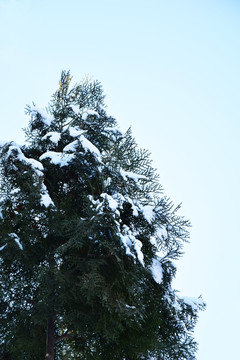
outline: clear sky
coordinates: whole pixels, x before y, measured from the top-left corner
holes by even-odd
[[[45,107],[56,88],[62,69],[70,69],[76,83],[87,75],[102,82],[107,98],[108,112],[117,118],[122,129],[132,126],[133,133],[139,145],[151,151],[155,166],[160,174],[163,187],[175,204],[183,203],[180,214],[192,221],[191,240],[185,247],[185,254],[178,264],[178,275],[174,285],[186,296],[202,295],[208,306],[206,311],[201,314],[195,333],[199,345],[198,360],[216,360],[237,359],[239,355],[240,239],[239,211],[240,201],[240,171],[239,166],[240,144],[239,138],[240,126],[240,3],[236,0],[144,0],[65,0],[0,0],[0,138],[19,142],[23,140],[21,129],[28,124],[23,108],[33,101],[40,107]]]

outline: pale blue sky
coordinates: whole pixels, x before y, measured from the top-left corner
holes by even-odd
[[[239,186],[240,178],[239,162],[240,146],[239,139],[240,125],[240,2],[231,0],[207,1],[117,0],[85,1],[77,0],[59,1],[51,0],[0,0],[0,120],[1,128],[0,139],[23,141],[21,130],[28,123],[23,108],[33,101],[39,106],[46,106],[57,85],[61,70],[70,69],[76,83],[87,74],[101,81],[105,90],[109,113],[117,118],[123,130],[131,125],[138,144],[151,151],[155,166],[159,171],[165,192],[177,204],[183,202],[181,213],[192,221],[191,243],[185,246],[185,254],[178,264],[178,274],[175,285],[185,296],[197,296],[202,294],[208,305],[207,310],[201,314],[195,333],[199,345],[198,360],[216,360],[236,359],[239,355],[238,345],[240,313],[239,308],[240,286],[239,280],[240,236],[239,214],[240,194]]]

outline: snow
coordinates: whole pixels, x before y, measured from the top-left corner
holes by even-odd
[[[41,118],[41,120],[45,125],[50,126],[52,122],[54,119],[55,118],[51,115],[47,113],[45,109],[36,107],[37,106],[32,106],[31,108],[30,106],[30,110],[33,114],[37,115],[37,113],[40,114]]]
[[[74,113],[78,115],[80,112],[79,106],[75,105],[71,105],[71,107],[74,112]]]
[[[26,158],[24,155],[24,159],[21,159],[25,162],[31,165],[34,170],[38,170],[42,171],[43,169],[43,168],[42,164],[38,161],[34,159],[32,159]]]
[[[142,264],[140,265],[144,266],[144,256],[141,250],[142,246],[142,244],[140,240],[136,239],[136,237],[132,234],[130,229],[125,225],[123,229],[123,232],[125,232],[125,234],[119,234],[122,242],[125,248],[126,252],[126,254],[132,256],[133,258],[137,258],[136,257],[133,251],[131,250],[134,249],[137,255],[138,261]]]
[[[75,156],[75,154],[68,154],[60,152],[48,151],[46,152],[40,156],[39,160],[43,160],[49,158],[51,163],[52,163],[55,165],[60,165],[60,167],[67,166],[72,160]]]
[[[128,171],[126,171],[122,169],[120,169],[120,173],[124,180],[127,180],[127,177],[133,180],[137,183],[139,179],[148,179],[143,175],[138,174]]]
[[[104,186],[105,188],[109,186],[109,184],[110,186],[112,182],[112,178],[110,177],[109,177],[105,180],[104,181]]]
[[[63,152],[67,152],[71,151],[73,152],[75,151],[78,144],[78,140],[74,140],[74,141],[70,143],[63,148]]]
[[[200,308],[198,307],[204,306],[204,302],[201,298],[187,297],[181,297],[180,300],[181,300],[187,305],[191,306],[194,311],[196,311]]]
[[[128,235],[124,235],[120,234],[120,237],[123,244],[125,248],[126,252],[126,254],[131,256],[135,258],[135,256],[130,250],[130,246],[131,248],[132,244],[130,237]]]
[[[16,151],[17,153],[17,159],[18,159],[22,162],[28,164],[32,165],[31,166],[35,171],[39,177],[41,176],[42,178],[44,168],[41,162],[37,161],[37,160],[25,157],[25,156],[21,150],[20,147],[15,144],[10,146],[8,151],[7,156],[11,156],[12,151]],[[42,183],[40,193],[41,191],[41,204],[47,207],[51,204],[54,205],[48,193],[46,186]],[[22,191],[18,188],[15,189],[11,191],[12,195],[20,191]],[[45,154],[42,155],[46,155],[46,152]],[[43,157],[44,158],[47,156]]]
[[[175,298],[174,302],[171,302],[171,300],[168,302],[174,307],[176,311],[182,311],[182,307],[180,306],[179,301],[176,300],[179,300]]]
[[[76,127],[70,127],[69,130],[69,132],[72,137],[79,137],[78,141],[79,140],[82,146],[86,152],[89,151],[95,155],[96,156],[100,158],[100,152],[95,145],[90,142],[83,134],[87,132],[86,131],[80,130]],[[75,151],[76,146],[78,143],[76,139],[75,141],[74,141],[66,146],[65,147],[63,150],[64,151]]]
[[[138,211],[136,206],[134,205],[132,205],[133,214],[136,218],[138,215]]]
[[[12,195],[16,194],[21,192],[21,189],[19,188],[15,188],[11,190],[10,193]]]
[[[113,194],[112,197],[117,200],[120,207],[121,207],[123,202],[126,200],[125,198],[121,193],[117,192]]]
[[[156,247],[157,251],[156,251],[155,255],[160,259],[164,258],[166,256],[166,252],[164,250],[160,245],[159,242],[159,237],[158,240],[155,236],[151,236],[149,240],[152,245]]]
[[[43,174],[42,170],[44,170],[44,168],[41,162],[37,161],[37,160],[25,157],[25,156],[20,148],[17,144],[13,143],[11,144],[14,144],[10,146],[7,155],[8,156],[12,155],[12,152],[15,151],[17,152],[17,159],[24,163],[31,165],[31,166],[34,170],[38,176],[38,179],[43,176]],[[47,207],[51,204],[54,205],[48,193],[46,186],[43,184],[41,184],[41,188],[40,192],[41,196],[41,201],[40,199],[41,204]],[[12,196],[13,195],[21,191],[21,189],[17,188],[16,188],[11,191]],[[48,156],[43,156],[43,158],[44,158]],[[46,152],[45,154],[42,155],[46,155]],[[15,241],[17,241],[16,238]]]
[[[81,130],[77,127],[70,127],[68,128],[70,135],[70,136],[75,137],[77,137],[87,132],[85,130]]]
[[[101,197],[107,201],[108,205],[113,212],[115,212],[118,206],[118,204],[116,200],[113,200],[115,199],[111,196],[105,193],[103,193],[99,196]]]
[[[13,151],[16,151],[17,153],[17,159],[18,159],[22,162],[31,165],[31,166],[34,170],[38,170],[42,171],[44,169],[42,164],[38,161],[34,159],[25,157],[25,156],[20,148],[17,144],[13,143],[12,144],[9,148],[7,155],[8,157],[11,156]]]
[[[148,206],[142,206],[141,210],[142,210],[143,215],[148,222],[149,223],[151,223],[153,219],[154,215],[154,210],[153,212],[154,207],[150,205],[146,205]]]
[[[119,171],[120,173],[120,174],[125,181],[127,181],[127,176],[126,178],[125,172],[121,167]]]
[[[89,151],[95,155],[99,158],[100,158],[100,152],[95,145],[92,144],[86,137],[82,135],[79,139],[82,145],[85,150],[85,151]]]
[[[50,141],[56,144],[58,144],[59,141],[61,137],[61,134],[57,132],[48,132],[42,139],[44,140],[48,138],[50,139]]]
[[[83,109],[80,109],[78,105],[73,105],[75,104],[71,105],[71,107],[73,111],[76,115],[78,115],[82,113],[82,119],[85,120],[86,120],[89,115],[95,115],[99,117],[99,115],[97,111],[89,109],[83,111]]]
[[[127,304],[125,304],[125,307],[129,309],[136,309],[136,307],[135,306],[131,306]]]
[[[98,117],[99,117],[99,115],[97,111],[89,109],[82,111],[83,110],[78,107],[80,106],[75,105],[71,105],[71,107],[74,112],[74,113],[78,115],[82,113],[82,119],[85,121],[89,115],[92,116],[90,115],[94,115]]]
[[[168,234],[166,228],[164,226],[162,226],[158,228],[157,227],[156,234],[160,239],[166,239],[168,238]]]
[[[94,200],[94,197],[92,195],[88,195],[88,197],[92,204],[95,206],[100,204],[100,201],[98,200]]]
[[[100,151],[87,139],[80,133],[81,134],[77,134],[81,137],[77,140],[75,140],[64,147],[63,152],[48,151],[41,155],[39,159],[41,161],[47,158],[49,158],[52,163],[56,165],[65,166],[67,166],[69,162],[73,161],[72,160],[75,156],[75,154],[71,154],[65,153],[70,151],[75,153],[78,142],[79,140],[81,144],[85,151],[89,151],[99,158],[100,158]]]
[[[50,206],[51,204],[54,205],[54,204],[50,197],[48,193],[47,192],[43,194],[41,194],[41,205],[44,205],[46,208]]]
[[[42,206],[43,204],[46,208],[49,207],[51,205],[55,206],[53,202],[48,193],[46,186],[43,184],[42,183],[41,192],[41,198],[40,202]]]
[[[150,241],[152,245],[157,247],[157,241],[155,236],[151,236],[150,239]]]
[[[20,242],[20,238],[14,233],[10,233],[9,236],[14,239],[14,240],[17,244],[19,246],[20,250],[23,250],[23,247],[21,243]]]
[[[82,118],[84,121],[88,119],[86,118],[90,115],[94,115],[98,117],[99,117],[99,114],[94,110],[85,110],[82,115]]]
[[[152,274],[155,281],[156,282],[159,284],[161,284],[163,276],[162,269],[162,267],[160,263],[157,259],[153,259],[151,269]]]
[[[5,248],[7,244],[4,245],[0,247],[0,251],[1,251]]]
[[[139,240],[135,238],[134,237],[135,242],[134,240],[134,247],[137,254],[138,259],[139,261],[142,265],[143,267],[144,265],[144,256],[141,250],[142,246],[142,242]]]

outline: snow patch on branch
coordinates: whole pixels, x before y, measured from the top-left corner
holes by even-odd
[[[135,254],[132,253],[131,250],[130,250],[132,246],[132,242],[130,237],[128,236],[130,235],[124,235],[120,234],[120,236],[122,243],[123,244],[125,248],[126,254],[132,256],[135,260]]]
[[[89,109],[84,110],[80,108],[79,107],[79,106],[73,104],[72,106],[71,104],[71,107],[73,111],[76,115],[80,115],[81,113],[82,117],[82,121],[83,120],[85,121],[89,115],[92,116],[90,115],[94,115],[98,117],[99,117],[99,115],[97,111]]]
[[[80,110],[79,106],[72,104],[71,107],[74,113],[78,115],[78,113],[79,115],[81,111]]]
[[[20,250],[23,250],[23,247],[20,241],[20,239],[17,234],[13,233],[9,233],[11,234],[7,234],[12,238],[13,238],[17,245],[19,246]]]
[[[127,181],[127,177],[133,180],[134,180],[137,184],[139,179],[147,179],[146,176],[134,173],[135,172],[126,171],[121,168],[120,167],[120,171],[119,171],[121,176],[122,176],[125,181]]]
[[[46,112],[46,110],[42,108],[39,108],[35,106],[32,106],[28,108],[33,115],[37,116],[37,114],[39,114],[41,118],[41,120],[45,125],[50,126],[53,121],[54,121],[54,117]]]
[[[143,215],[149,224],[153,221],[154,215],[154,207],[150,205],[146,205],[148,206],[142,206],[141,208]]]
[[[166,227],[162,226],[161,226],[157,228],[156,231],[156,235],[161,239],[167,239],[168,237],[168,233],[166,229]]]
[[[101,154],[100,156],[100,152],[97,147],[90,142],[85,136],[81,135],[79,139],[85,151],[90,151],[92,153],[100,160]]]
[[[43,154],[39,158],[41,161],[45,159],[50,159],[50,162],[54,164],[54,165],[58,165],[61,167],[66,166],[72,161],[75,156],[75,154],[68,154],[60,152],[48,151]]]
[[[139,261],[142,265],[143,267],[144,265],[144,256],[141,250],[142,246],[142,242],[134,237],[134,247],[137,254],[137,257]]]
[[[22,162],[26,164],[31,166],[35,171],[40,171],[40,172],[44,169],[42,163],[34,159],[30,158],[28,158],[24,155],[22,151],[18,145],[14,143],[11,144],[13,145],[10,145],[8,150],[7,157],[10,157],[12,154],[14,157],[13,153],[14,151],[17,153],[16,158]]]
[[[48,151],[41,155],[39,159],[39,160],[50,159],[50,162],[56,165],[60,165],[60,167],[66,166],[72,161],[75,156],[76,149],[79,143],[80,142],[83,148],[86,152],[88,151],[90,152],[100,160],[101,154],[100,156],[100,151],[84,136],[80,133],[79,135],[78,133],[79,139],[73,141],[64,147],[63,152]],[[67,153],[69,152],[73,152],[72,154]]]
[[[63,152],[69,152],[69,151],[73,152],[75,151],[78,144],[78,140],[74,140],[74,141],[70,143],[63,148]]]
[[[99,196],[101,197],[106,201],[110,209],[114,212],[116,211],[118,206],[118,202],[111,196],[106,193],[103,193]]]
[[[85,132],[86,134],[86,130],[81,130],[77,127],[69,127],[68,129],[70,136],[75,137],[77,137],[84,134]]]
[[[54,132],[49,132],[44,136],[41,138],[44,140],[49,138],[51,142],[56,143],[54,144],[58,144],[58,143],[61,137],[61,134],[57,132],[52,131]]]
[[[42,206],[43,204],[46,208],[50,206],[51,205],[55,207],[55,206],[51,198],[50,197],[46,187],[43,183],[41,187],[41,198],[40,202]]]
[[[34,185],[37,186],[41,180],[38,180],[44,176],[43,173],[44,168],[41,162],[31,158],[27,158],[23,153],[19,146],[17,144],[13,143],[10,145],[7,153],[7,157],[13,156],[23,163],[31,166],[37,176],[37,180],[36,178],[35,181]],[[51,203],[54,207],[54,204],[49,195],[46,187],[42,182],[40,192],[41,198],[40,203],[46,207],[48,207]],[[13,195],[21,191],[21,190],[22,189],[16,188],[11,191],[12,196]],[[16,154],[13,153],[15,152]]]
[[[0,251],[1,251],[5,248],[7,244],[4,245],[0,247]]]
[[[127,304],[125,304],[125,307],[128,309],[136,309],[136,306],[131,306]]]
[[[86,152],[88,151],[90,152],[100,160],[101,156],[99,149],[83,135],[87,131],[80,130],[79,129],[70,127],[69,130],[70,135],[73,137],[78,137],[78,139],[65,146],[63,150],[64,152],[71,151],[75,151],[78,144],[78,141],[80,142],[83,148]]]
[[[159,261],[160,260],[154,259],[153,259],[151,267],[151,271],[154,279],[158,284],[161,284],[163,277],[162,267]]]
[[[186,297],[182,297],[178,299],[181,301],[182,300],[184,305],[185,305],[192,306],[190,307],[194,310],[192,311],[198,311],[200,307],[203,307],[205,305],[203,300],[202,298]]]
[[[119,234],[123,245],[124,245],[126,252],[126,254],[131,256],[135,259],[137,254],[137,258],[139,262],[140,262],[142,266],[145,266],[144,261],[144,256],[141,250],[142,246],[142,242],[135,237],[127,226],[124,226],[124,230],[125,234]]]

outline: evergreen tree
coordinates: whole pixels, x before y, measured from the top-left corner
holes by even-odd
[[[103,91],[100,83],[86,80],[70,88],[71,77],[69,72],[63,72],[58,86],[46,111],[33,105],[26,108],[30,118],[26,134],[26,143],[20,146],[13,142],[4,144],[1,148],[0,248],[0,353],[3,359],[19,360],[108,359],[135,360],[140,359],[179,360],[194,359],[197,346],[193,338],[193,329],[197,319],[198,310],[205,306],[200,298],[181,298],[171,286],[176,269],[172,261],[181,256],[183,243],[188,239],[188,221],[178,215],[178,207],[174,208],[169,199],[163,196],[158,176],[152,167],[148,152],[137,147],[129,129],[125,135],[118,129],[116,120],[106,114]]]

